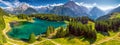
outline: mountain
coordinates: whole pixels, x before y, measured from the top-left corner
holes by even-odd
[[[24,14],[33,14],[38,13],[36,10],[30,7],[26,9],[23,13]]]
[[[117,12],[120,12],[120,6],[112,10],[107,14],[109,14]]]
[[[75,12],[70,9],[66,7],[60,6],[56,6],[58,7],[54,7],[49,13],[53,14],[62,15],[71,16],[75,16],[76,15]]]
[[[120,18],[120,13],[118,12],[113,13],[109,14],[99,17],[97,20],[102,20],[113,19]]]
[[[78,5],[73,1],[68,1],[68,2],[62,5],[56,6],[48,5],[50,6],[45,6],[38,8],[33,8],[29,6],[28,5],[23,3],[24,4],[22,4],[17,7],[12,7],[5,9],[6,12],[16,14],[22,14],[20,13],[27,14],[31,14],[40,13],[53,14],[61,15],[65,16],[78,17],[83,16],[87,16],[93,19],[95,19],[101,16],[105,15],[104,11],[103,11],[97,7],[94,7],[89,9],[86,7],[82,5]]]
[[[89,13],[91,16],[89,16],[93,19],[96,19],[101,16],[105,15],[105,12],[100,9],[97,7],[93,7]]]
[[[49,13],[60,15],[64,15],[76,17],[77,16],[88,16],[88,9],[86,7],[77,5],[75,2],[71,1],[70,1],[66,3],[65,4],[60,6],[55,6],[52,10],[51,9]]]
[[[48,7],[42,7],[36,10],[40,13],[46,13],[50,10],[49,9]]]
[[[97,19],[98,20],[103,20],[116,18],[120,18],[120,12],[119,14],[120,10],[120,6],[118,7],[117,7],[108,12],[107,15],[102,16]]]
[[[17,7],[11,7],[7,9],[5,9],[6,12],[14,14],[29,14],[38,13],[34,8],[30,7],[27,5],[23,3],[24,4],[22,4]]]
[[[50,11],[51,10],[52,10],[54,6],[49,6],[51,5],[44,7],[43,7],[36,9],[39,13],[49,13]]]

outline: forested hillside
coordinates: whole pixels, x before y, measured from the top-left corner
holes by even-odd
[[[4,29],[5,25],[3,17],[4,13],[4,12],[1,8],[0,10],[0,30]]]

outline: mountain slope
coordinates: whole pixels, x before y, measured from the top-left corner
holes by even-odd
[[[50,13],[60,15],[64,15],[75,16],[74,10],[73,12],[71,9],[70,9],[66,7],[60,6],[56,6],[58,7],[54,7],[53,10],[50,11]]]
[[[116,12],[117,13],[114,13],[102,16],[97,19],[98,20],[102,20],[113,19],[120,18],[120,13]]]
[[[49,13],[51,9],[52,10],[55,6],[53,6],[49,5],[49,6],[39,8],[35,9],[40,13]]]
[[[26,9],[23,13],[24,14],[33,14],[38,13],[36,10],[30,7]]]
[[[71,1],[68,2],[63,5],[54,7],[50,12],[50,13],[59,15],[63,15],[74,16],[74,17],[79,16],[88,16],[88,9],[86,7],[77,5],[75,2]]]
[[[92,19],[95,19],[99,17],[104,15],[106,13],[97,7],[95,7],[93,8],[92,9],[89,13],[90,13]]]
[[[36,10],[40,13],[46,13],[50,10],[49,9],[48,7],[42,7]]]
[[[117,12],[120,12],[120,6],[112,10],[107,14],[109,14]]]

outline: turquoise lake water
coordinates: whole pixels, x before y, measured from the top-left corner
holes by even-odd
[[[42,34],[46,32],[48,26],[54,26],[56,28],[60,26],[65,26],[65,23],[63,22],[59,22],[49,21],[37,19],[36,18],[34,23],[31,23],[29,22],[22,25],[11,27],[13,29],[7,33],[8,35],[9,36],[13,38],[20,39],[28,39],[30,34],[33,33],[35,33],[36,36]]]

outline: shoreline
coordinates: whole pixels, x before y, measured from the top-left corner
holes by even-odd
[[[7,39],[18,42],[24,42],[20,40],[19,41],[9,37],[7,34],[7,31],[8,33],[11,29],[10,24],[8,23],[6,23],[6,26],[4,30],[3,29],[3,34]]]
[[[11,29],[10,24],[8,24],[12,21],[25,21],[27,20],[22,20],[16,19],[16,17],[13,19],[9,18],[11,17],[4,16],[5,23],[5,27],[2,32],[2,33],[5,37],[8,43],[16,45],[20,43],[25,44],[29,44],[25,42],[20,40],[14,40],[14,39],[9,37],[7,34],[7,31],[8,33]],[[6,44],[6,43],[5,42],[5,44]]]
[[[6,36],[6,37],[11,39],[11,37],[7,33],[12,30],[11,29],[12,27],[10,27],[10,23],[9,22],[5,22],[6,25],[5,29],[4,29],[5,31],[3,31]],[[27,21],[27,22],[31,22],[31,21],[27,21],[27,20],[17,20],[17,21]],[[55,28],[55,30],[58,30],[60,28],[60,26]],[[63,28],[65,24],[66,24],[65,21],[63,21],[65,23],[64,25],[61,25]],[[17,39],[12,38],[13,40],[17,40]],[[32,22],[34,22],[34,20]],[[12,21],[10,21],[11,23]],[[18,40],[19,40],[19,39]]]
[[[22,44],[20,45],[24,44],[22,45],[27,44],[29,45],[29,43],[23,41],[18,39],[19,40],[9,37],[9,35],[7,34],[10,30],[11,32],[10,22],[15,21],[26,21],[28,20],[16,19],[16,17],[14,18],[9,17],[5,16],[4,17],[5,23],[5,27],[2,32],[4,32],[2,34],[4,35],[7,41],[8,42],[10,43],[4,43],[7,44],[13,44],[15,45]],[[54,29],[56,30],[60,28],[58,27],[56,28]],[[34,20],[30,21],[27,22],[34,22]],[[63,22],[64,22],[64,21],[63,20]],[[66,23],[65,22],[65,24],[66,24]],[[37,36],[36,35],[36,37],[37,37]],[[36,43],[36,42],[35,41],[35,43]]]

